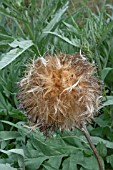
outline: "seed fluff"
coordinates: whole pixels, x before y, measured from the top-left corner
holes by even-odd
[[[62,130],[65,129],[71,130],[74,126],[75,127],[79,128],[84,121],[91,123],[93,119],[97,114],[97,109],[99,105],[99,99],[101,95],[101,87],[99,82],[95,75],[96,69],[94,65],[77,53],[77,54],[71,56],[71,55],[62,54],[54,55],[53,56],[49,55],[44,58],[42,57],[32,61],[32,63],[28,64],[24,76],[19,83],[20,89],[18,93],[20,105],[25,111],[31,121],[37,123],[41,127],[45,126],[48,130],[51,126],[54,129],[58,128]]]

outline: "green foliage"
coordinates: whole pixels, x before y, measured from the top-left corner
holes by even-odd
[[[33,58],[43,55],[43,56],[47,53],[56,53],[56,52],[73,54],[80,51],[87,56],[90,61],[96,63],[98,69],[97,73],[99,78],[103,83],[103,95],[102,104],[99,108],[100,115],[94,119],[94,122],[90,125],[88,127],[93,142],[97,148],[106,170],[113,170],[113,90],[113,17],[112,12],[113,6],[110,4],[106,5],[104,1],[100,10],[98,7],[95,13],[88,7],[84,1],[72,11],[71,8],[74,3],[73,1],[61,0],[53,1],[55,0],[44,0],[40,1],[32,0],[1,0],[0,3],[0,77],[0,151],[0,169],[9,170],[18,169],[25,170],[98,170],[97,162],[84,136],[76,128],[71,132],[62,132],[64,133],[57,132],[52,134],[52,137],[46,139],[46,138],[37,128],[31,131],[25,125],[29,123],[23,112],[19,108],[16,94],[18,90],[18,82],[21,78],[24,72],[26,64]]]
[[[23,53],[25,53],[23,52],[30,48],[33,44],[31,40],[27,40],[19,41],[16,40],[14,41],[8,45],[13,48],[14,49],[12,49],[8,52],[2,55],[1,54],[0,69],[2,69],[12,62],[14,60]]]

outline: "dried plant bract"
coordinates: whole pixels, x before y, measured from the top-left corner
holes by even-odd
[[[74,56],[61,54],[52,56],[50,55],[46,56],[46,58],[41,57],[36,60],[33,60],[31,64],[27,65],[27,69],[26,70],[25,75],[19,83],[20,86],[19,97],[21,107],[24,109],[31,121],[36,122],[41,127],[45,126],[47,128],[51,127],[58,128],[62,130],[65,128],[71,130],[74,126],[79,128],[84,121],[91,123],[91,121],[97,113],[97,109],[99,105],[99,99],[101,92],[100,84],[97,79],[94,75],[95,71],[95,66],[88,61],[77,53],[78,54],[72,55]]]

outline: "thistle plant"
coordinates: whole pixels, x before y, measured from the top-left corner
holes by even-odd
[[[41,57],[37,59],[32,61],[32,63],[28,64],[25,72],[25,76],[22,79],[19,84],[20,86],[20,90],[18,95],[20,102],[20,106],[24,109],[30,120],[38,125],[41,130],[48,129],[56,130],[57,129],[63,130],[65,129],[70,130],[75,127],[79,129],[83,132],[87,139],[98,161],[99,166],[100,170],[103,169],[100,158],[96,150],[96,149],[91,140],[85,125],[85,122],[91,123],[95,116],[98,114],[97,109],[100,103],[99,99],[101,95],[101,86],[99,80],[95,77],[96,70],[95,65],[89,62],[85,57],[78,53],[74,55],[59,54],[51,56],[51,55],[46,56],[45,58]]]

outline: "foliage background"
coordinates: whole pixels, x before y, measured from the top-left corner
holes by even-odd
[[[48,0],[1,0],[0,3],[0,78],[0,170],[47,170],[98,170],[98,166],[94,156],[85,138],[81,132],[74,128],[72,132],[66,132],[61,133],[58,131],[50,135],[51,137],[47,138],[36,128],[32,131],[26,127],[29,123],[23,112],[19,109],[16,94],[18,90],[17,83],[21,78],[26,67],[26,63],[30,62],[32,58],[37,58],[37,56],[44,56],[48,53],[54,53],[58,52],[63,53],[73,54],[82,50],[91,62],[95,62],[97,66],[99,79],[101,79],[103,83],[103,104],[99,109],[100,115],[94,119],[93,124],[89,125],[88,128],[92,139],[101,157],[106,170],[113,170],[113,44],[113,6],[112,1],[98,1],[94,0],[92,1],[84,0],[86,1]]]

